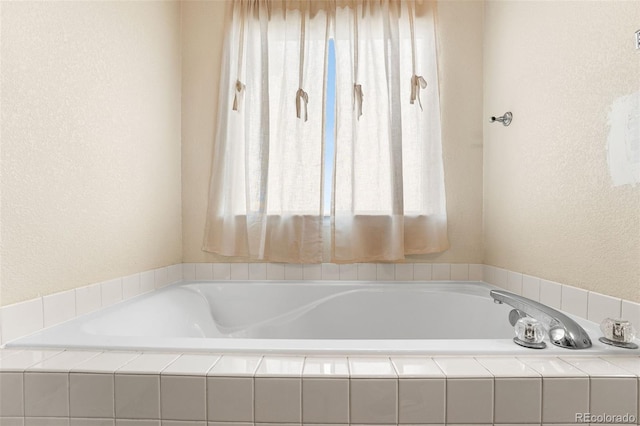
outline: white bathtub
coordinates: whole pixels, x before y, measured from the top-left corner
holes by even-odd
[[[512,341],[513,329],[508,321],[509,306],[495,304],[489,295],[490,286],[483,283],[455,282],[404,283],[356,282],[288,282],[183,282],[130,300],[41,331],[9,343],[8,347],[98,348],[102,349],[277,353],[388,354],[503,354],[507,355],[558,354],[635,354],[639,352],[610,347],[597,342],[601,334],[595,323],[573,317],[589,332],[594,346],[588,350],[573,351],[549,345],[544,350],[522,348]]]

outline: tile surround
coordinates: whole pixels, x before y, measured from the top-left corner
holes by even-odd
[[[640,303],[625,300],[510,271],[492,266],[476,264],[420,263],[364,263],[349,265],[341,265],[330,263],[303,265],[289,265],[274,263],[183,263],[169,266],[122,277],[6,306],[0,308],[0,344],[67,320],[182,280],[310,280],[417,281],[445,280],[462,281],[484,281],[548,305],[598,322],[605,317],[622,317],[630,320],[640,329]]]
[[[603,410],[614,413],[630,411],[637,417],[640,403],[640,357],[583,358],[574,356],[558,357],[372,357],[285,357],[252,355],[166,354],[119,352],[0,350],[0,425],[165,426],[247,426],[264,423],[273,426],[277,424],[377,424],[567,424],[575,422],[575,413]],[[128,298],[179,280],[209,276],[230,279],[292,279],[429,280],[447,276],[455,280],[483,280],[537,300],[578,311],[592,319],[608,316],[626,316],[637,324],[640,319],[640,304],[590,292],[585,295],[561,284],[481,265],[417,264],[379,265],[361,264],[348,268],[333,264],[303,265],[293,270],[277,264],[221,264],[207,276],[207,265],[184,264],[134,275],[0,308],[0,331],[4,341],[69,318],[70,305],[77,315],[99,309],[118,297]],[[32,314],[27,322],[15,327],[15,321],[27,312]],[[525,399],[530,402],[518,411],[515,402]]]
[[[95,426],[119,424],[204,424],[222,426],[246,424],[380,425],[473,424],[568,424],[575,421],[575,413],[602,412],[613,414],[632,413],[637,418],[640,357],[499,357],[495,356],[473,357],[354,357],[250,356],[199,354],[171,354],[71,351],[59,352],[0,350],[0,361],[12,360],[13,371],[1,371],[0,389],[12,389],[11,397],[1,397],[0,425],[39,421],[48,426],[60,421],[79,426]],[[22,386],[25,392],[14,392]]]

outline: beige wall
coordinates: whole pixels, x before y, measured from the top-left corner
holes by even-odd
[[[484,225],[485,263],[640,302],[640,185],[613,186],[607,163],[608,114],[615,100],[640,90],[640,51],[633,48],[633,35],[640,27],[640,1],[571,2],[567,1],[487,1],[485,11],[484,86],[484,118],[511,110],[515,117],[510,127],[486,123],[484,135]]]
[[[1,2],[1,133],[0,305],[173,263],[228,260],[201,251],[211,163],[226,2]],[[486,263],[640,302],[640,186],[612,186],[607,163],[607,115],[614,100],[639,90],[640,53],[632,48],[632,35],[640,21],[640,3],[633,1],[584,2],[476,1],[440,1],[438,15],[444,156],[451,249],[440,255],[412,257],[414,261]],[[487,117],[512,110],[516,118],[510,128],[487,124]]]
[[[180,160],[180,5],[176,2],[3,2],[1,6],[1,173],[2,208],[1,223],[1,305],[7,304],[181,261]]]
[[[440,53],[440,83],[442,108],[445,179],[451,248],[443,254],[426,256],[411,256],[412,261],[420,260],[442,262],[480,263],[482,255],[482,26],[483,3],[476,1],[439,2],[438,18]],[[211,167],[215,119],[217,115],[218,84],[224,30],[225,2],[190,1],[182,3],[183,51],[182,145],[183,165],[183,253],[185,262],[228,261],[230,259],[201,251]]]

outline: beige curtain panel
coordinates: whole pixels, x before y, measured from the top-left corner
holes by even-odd
[[[223,64],[221,69],[219,111],[203,250],[255,260],[291,263],[397,261],[409,254],[442,252],[448,248],[445,192],[442,159],[434,2],[379,0],[341,1],[281,1],[237,0],[230,3]]]

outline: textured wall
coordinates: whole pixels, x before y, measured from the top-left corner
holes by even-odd
[[[633,48],[633,35],[640,27],[640,1],[576,2],[554,1],[487,1],[485,11],[484,88],[484,118],[511,110],[514,114],[513,124],[506,128],[498,124],[485,124],[484,181],[484,223],[485,263],[640,302],[640,185],[613,186],[607,162],[608,115],[616,100],[640,91],[640,51]]]
[[[443,150],[451,248],[443,254],[424,256],[410,256],[413,261],[480,263],[482,255],[482,26],[483,3],[476,1],[438,2],[438,16],[440,55],[440,85],[442,106]],[[183,164],[183,250],[185,262],[223,261],[230,259],[201,251],[211,166],[215,119],[217,115],[218,83],[224,32],[225,2],[191,1],[182,3],[183,53],[182,146]]]
[[[180,161],[180,6],[178,2],[1,2],[1,128],[2,132],[1,173],[2,208],[1,223],[1,305],[8,304],[106,279],[174,263],[181,261]]]

